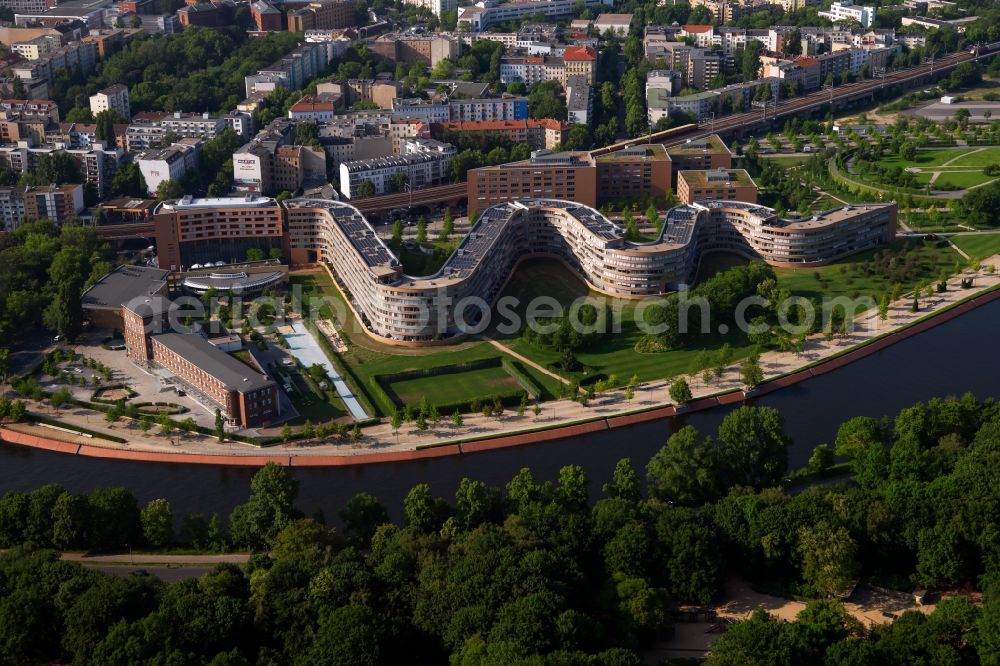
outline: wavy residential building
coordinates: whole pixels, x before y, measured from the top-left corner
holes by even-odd
[[[770,208],[740,201],[713,201],[677,206],[669,211],[659,238],[646,244],[627,241],[625,229],[592,208],[575,202],[552,199],[526,199],[495,205],[486,210],[441,269],[431,277],[406,276],[400,262],[356,208],[337,201],[303,198],[286,201],[288,246],[292,263],[325,262],[332,268],[355,310],[373,334],[400,344],[423,344],[474,330],[520,261],[533,256],[557,257],[573,269],[596,291],[620,298],[638,298],[669,292],[691,281],[704,252],[731,251],[778,266],[797,267],[817,266],[894,240],[896,221],[896,204],[846,206],[806,218],[782,219]]]

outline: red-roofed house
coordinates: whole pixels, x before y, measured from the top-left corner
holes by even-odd
[[[331,120],[334,116],[336,105],[336,101],[331,93],[321,96],[304,96],[296,102],[289,108],[288,117],[294,119],[318,121],[322,121]]]
[[[701,25],[693,24],[691,25],[683,25],[681,30],[678,34],[684,37],[692,37],[695,41],[697,47],[704,48],[711,48],[714,38],[714,26],[710,25]]]
[[[595,64],[597,59],[597,52],[593,47],[587,46],[568,46],[565,50],[563,58],[565,67],[564,82],[571,76],[581,75],[586,77],[590,84],[594,83]]]

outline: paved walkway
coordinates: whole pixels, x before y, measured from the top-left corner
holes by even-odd
[[[251,553],[190,554],[132,553],[125,552],[121,553],[92,555],[85,553],[77,553],[69,552],[61,554],[60,559],[66,561],[75,561],[90,564],[148,564],[186,566],[193,566],[212,565],[222,563],[232,563],[241,564],[247,562]]]
[[[129,443],[124,445],[94,438],[66,436],[75,443],[118,449],[138,449],[156,452],[228,455],[235,456],[286,455],[295,457],[315,455],[336,456],[412,450],[420,446],[475,437],[492,437],[543,426],[567,425],[580,420],[614,416],[640,408],[671,404],[668,386],[673,377],[641,383],[636,389],[634,400],[626,400],[624,388],[601,393],[585,407],[568,399],[542,403],[543,412],[537,417],[509,415],[499,419],[476,414],[465,415],[462,427],[440,424],[420,432],[414,424],[406,424],[395,434],[390,424],[384,422],[364,429],[361,442],[345,443],[333,440],[288,443],[264,449],[236,442],[219,443],[214,438],[197,435],[174,436],[172,440],[150,433],[141,433],[135,425],[109,424],[87,409],[56,410],[46,405],[31,404],[32,412],[53,415],[63,421],[128,439]],[[955,302],[1000,285],[1000,274],[990,275],[980,271],[972,289],[961,289],[960,280],[973,274],[968,273],[950,278],[947,292],[920,299],[921,309],[916,313],[911,312],[912,294],[905,295],[891,305],[887,321],[880,321],[876,311],[865,312],[855,319],[855,330],[850,334],[827,339],[822,335],[811,335],[801,353],[773,351],[763,354],[759,362],[766,379],[786,374],[912,323]],[[737,363],[725,369],[719,380],[704,381],[700,374],[686,377],[695,398],[743,388]],[[32,430],[43,436],[52,437],[54,430],[16,423],[11,429]],[[983,266],[1000,266],[1000,254],[983,261]]]

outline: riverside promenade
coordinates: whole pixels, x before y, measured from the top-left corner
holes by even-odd
[[[980,272],[967,271],[948,280],[948,291],[921,298],[919,311],[912,312],[912,292],[892,303],[886,321],[882,321],[874,310],[858,316],[851,334],[829,338],[823,335],[810,336],[800,353],[772,351],[761,354],[759,362],[766,381],[747,394],[744,390],[737,362],[727,368],[717,380],[706,383],[700,375],[685,376],[694,398],[679,408],[671,405],[668,386],[675,377],[640,384],[629,401],[623,388],[600,393],[585,406],[567,399],[542,403],[542,412],[536,417],[530,410],[520,417],[509,409],[501,419],[465,413],[463,426],[454,426],[447,417],[422,432],[412,423],[403,425],[395,432],[387,421],[364,428],[361,441],[309,440],[264,447],[230,441],[219,443],[215,438],[194,434],[166,436],[141,432],[133,421],[107,425],[99,414],[80,408],[55,409],[45,404],[29,403],[29,411],[98,433],[128,440],[124,444],[92,436],[80,435],[37,424],[7,424],[0,428],[0,438],[5,442],[77,455],[149,461],[259,466],[269,462],[294,466],[335,466],[379,463],[473,453],[498,448],[541,443],[673,416],[679,411],[692,412],[751,399],[832,371],[994,300],[1000,299],[1000,272],[987,273],[987,266],[1000,267],[1000,254],[984,260]],[[961,279],[973,277],[973,287],[962,289]]]

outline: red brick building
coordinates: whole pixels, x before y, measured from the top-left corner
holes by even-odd
[[[160,297],[151,297],[127,304],[121,308],[127,358],[143,368],[167,373],[167,377],[208,407],[218,409],[230,424],[246,428],[265,425],[273,421],[280,413],[277,386],[270,378],[257,372],[243,362],[211,344],[200,335],[169,332],[168,315],[171,309],[170,300]]]

